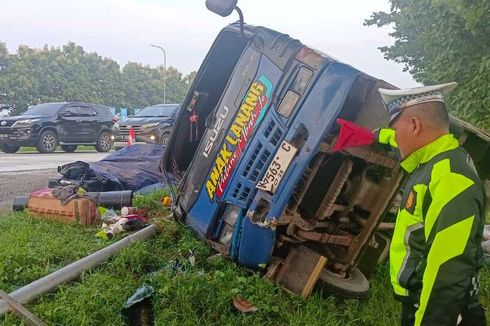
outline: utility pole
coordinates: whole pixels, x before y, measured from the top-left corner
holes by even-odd
[[[166,53],[163,47],[156,45],[150,44],[151,47],[158,48],[163,52],[164,58],[164,65],[163,82],[163,93],[164,103],[166,103],[166,66]]]

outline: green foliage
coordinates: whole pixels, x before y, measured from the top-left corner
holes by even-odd
[[[96,152],[95,148],[94,146],[84,145],[78,145],[76,151],[78,152],[85,151],[89,151]],[[27,147],[21,147],[19,150],[19,152],[38,152],[38,151],[36,147],[31,147],[25,146]],[[61,146],[57,146],[56,151],[58,152],[62,152]]]
[[[133,198],[133,205],[140,208],[148,210],[152,212],[165,213],[169,214],[164,207],[161,201],[162,197],[169,195],[169,188],[160,189],[143,195],[141,194],[135,194]],[[162,211],[165,210],[165,212]]]
[[[389,279],[389,269],[387,265],[381,267],[371,281],[371,296],[367,301],[339,300],[329,296],[319,284],[310,298],[304,300],[283,290],[278,284],[265,281],[259,273],[246,270],[217,255],[188,229],[171,221],[161,222],[161,233],[154,238],[139,242],[123,250],[95,269],[84,272],[78,280],[61,286],[54,291],[38,298],[25,306],[49,325],[122,325],[124,321],[121,312],[124,302],[140,285],[147,284],[155,288],[153,307],[156,325],[323,325],[332,326],[357,325],[390,326],[399,324],[400,305],[393,299]],[[0,218],[0,288],[8,293],[109,244],[95,237],[96,229],[32,218],[25,214],[14,214]],[[230,301],[236,296],[249,301],[259,308],[257,312],[248,314],[238,313]],[[482,272],[482,288],[481,297],[484,305],[490,305],[490,270],[487,265]],[[11,313],[0,318],[1,325],[20,325],[20,320]],[[156,197],[165,194],[161,192],[148,196],[152,199],[138,198],[138,204],[147,205]],[[188,258],[190,249],[194,255],[197,262],[192,266]],[[174,268],[176,262],[179,268]]]
[[[169,103],[180,103],[184,98],[190,85],[179,71],[172,67],[168,68],[165,72],[162,66],[156,69],[136,63],[128,63],[123,69],[122,74],[122,78],[125,88],[123,106],[132,107],[142,107],[158,103],[163,103],[163,76],[166,71],[166,100]]]
[[[88,238],[92,238],[97,229],[92,227],[86,228],[79,226],[32,218],[25,214],[18,213],[5,218],[0,216],[0,287],[3,291],[10,292],[17,288],[54,271],[74,261],[83,257],[93,251],[103,248],[107,244],[94,238],[95,241],[87,241]]]
[[[0,42],[0,104],[6,104],[14,107],[14,114],[25,111],[29,105],[41,103],[60,101],[80,101],[103,104],[116,107],[138,108],[163,102],[163,67],[152,68],[131,62],[122,68],[113,60],[109,58],[104,58],[95,53],[86,53],[82,47],[71,42],[59,48],[45,46],[41,49],[34,49],[20,45],[16,54],[9,54],[5,44]],[[169,67],[166,71],[167,102],[182,102],[190,85],[189,81],[193,78],[194,72],[185,77],[173,67]]]
[[[8,51],[5,43],[0,42],[0,72],[4,69],[6,62],[6,60],[8,56]]]
[[[391,12],[376,12],[365,23],[366,25],[391,26],[395,29],[390,35],[396,39],[394,45],[380,47],[386,59],[405,64],[405,69],[411,73],[416,80],[424,84],[429,84],[456,81],[460,84],[456,90],[451,93],[447,100],[449,110],[455,115],[480,127],[490,129],[490,22],[488,18],[490,14],[490,0],[391,0]]]

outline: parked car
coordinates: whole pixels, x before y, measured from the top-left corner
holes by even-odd
[[[266,268],[268,277],[280,282],[292,291],[306,296],[319,278],[333,294],[345,297],[363,298],[369,291],[368,278],[379,259],[386,256],[390,239],[378,231],[381,221],[387,230],[391,227],[399,206],[398,191],[405,178],[396,155],[379,144],[333,152],[332,147],[340,130],[335,120],[341,118],[370,129],[387,125],[388,117],[377,89],[396,87],[319,52],[286,35],[267,28],[247,25],[240,22],[226,27],[219,33],[203,62],[184,102],[162,162],[162,169],[170,185],[173,176],[178,181],[178,191],[173,196],[173,210],[175,218],[184,222],[216,250],[247,267],[255,269]],[[460,123],[460,142],[471,154],[482,179],[490,178],[490,135]],[[208,7],[227,16],[233,9],[237,0],[221,1],[207,0]],[[190,139],[192,116],[198,114],[198,139]]]
[[[108,152],[112,146],[111,131],[113,115],[110,108],[102,105],[77,102],[57,102],[35,105],[19,116],[6,117],[0,118],[0,149],[7,153],[15,153],[23,146],[35,146],[40,153],[47,153],[54,152],[59,144],[64,152],[74,152],[79,145],[94,145],[98,152]]]
[[[174,122],[179,110],[180,104],[155,104],[157,105],[149,106],[144,108],[133,116],[127,118],[119,121],[114,124],[113,128],[115,147],[122,147],[126,146],[128,141],[130,128],[133,128],[135,136],[135,142],[154,143],[159,143],[166,145],[168,141]]]

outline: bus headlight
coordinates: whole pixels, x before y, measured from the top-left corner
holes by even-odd
[[[236,223],[241,212],[241,208],[237,206],[232,205],[228,205],[223,214],[224,218],[223,219],[223,224],[222,229],[219,236],[219,242],[226,246],[229,246],[231,242],[236,224]]]

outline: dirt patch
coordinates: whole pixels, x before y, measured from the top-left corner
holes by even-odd
[[[12,204],[14,197],[28,194],[33,191],[45,187],[47,187],[49,179],[60,176],[56,170],[57,169],[48,169],[44,170],[40,170],[16,172],[4,172],[0,173],[0,212],[7,212],[11,211]]]

